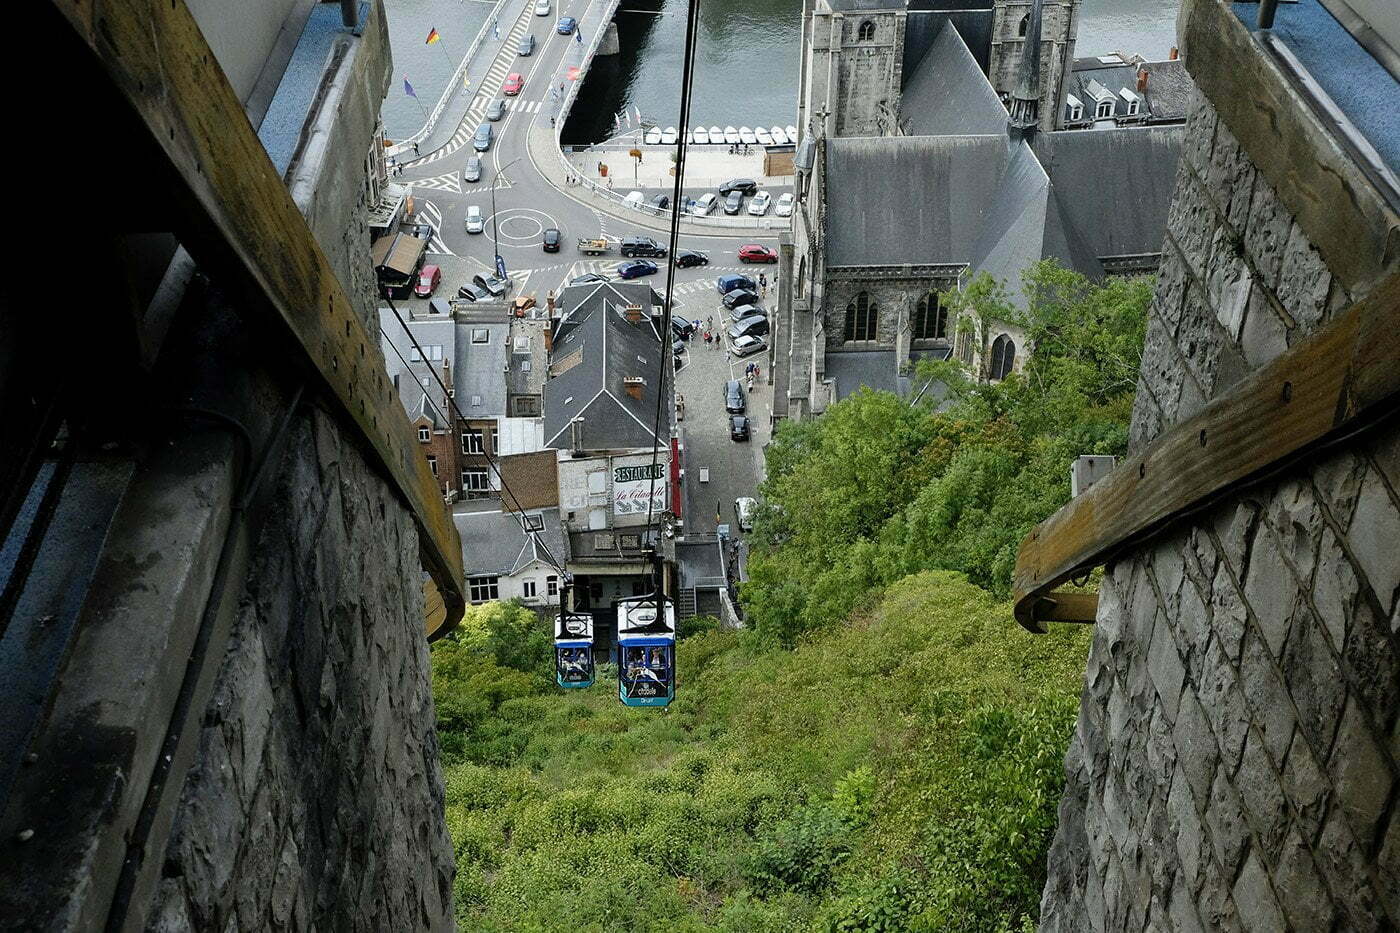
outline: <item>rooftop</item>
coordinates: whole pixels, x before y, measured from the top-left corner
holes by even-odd
[[[528,510],[519,514],[500,511],[456,511],[452,516],[462,542],[464,569],[468,576],[495,575],[512,575],[536,560],[548,561],[546,550],[561,564],[568,558],[558,508]],[[522,519],[527,527],[534,529],[528,536],[521,525]]]
[[[1007,121],[1007,112],[956,28],[950,23],[944,23],[927,54],[912,72],[907,72],[900,102],[900,125],[907,135],[982,135],[1004,133]]]

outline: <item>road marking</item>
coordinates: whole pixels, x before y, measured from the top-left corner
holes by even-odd
[[[460,193],[461,189],[459,174],[454,172],[422,179],[413,179],[407,184],[414,189],[424,189],[439,190]]]
[[[440,234],[443,218],[440,209],[432,202],[425,199],[421,201],[421,212],[424,216],[425,221],[432,227],[433,233],[428,246],[428,252],[452,256],[457,255],[449,249],[441,238]]]

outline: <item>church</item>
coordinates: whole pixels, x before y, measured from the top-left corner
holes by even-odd
[[[921,357],[956,358],[980,379],[998,380],[1022,367],[1028,350],[1023,332],[1010,321],[948,318],[938,293],[963,288],[983,272],[1003,283],[1013,306],[1024,306],[1020,277],[1036,262],[1048,258],[1095,279],[1156,271],[1176,174],[1183,127],[1146,120],[1148,69],[1102,70],[1124,87],[1095,86],[1119,117],[1083,128],[1084,85],[1073,56],[1080,0],[805,0],[795,208],[791,243],[784,243],[778,353],[787,376],[786,417],[806,418],[863,386],[909,393],[911,364]]]

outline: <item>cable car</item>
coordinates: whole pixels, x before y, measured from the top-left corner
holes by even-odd
[[[563,612],[555,618],[556,681],[559,687],[568,689],[589,687],[594,683],[595,671],[593,656],[593,620],[591,614]]]
[[[660,598],[661,608],[658,614],[658,599],[654,595],[618,601],[617,608],[619,698],[626,706],[668,706],[675,696],[675,605],[664,596]]]

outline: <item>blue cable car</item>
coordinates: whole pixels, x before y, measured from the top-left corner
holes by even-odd
[[[562,612],[556,617],[555,630],[556,670],[556,681],[559,686],[566,689],[585,688],[592,685],[595,679],[595,669],[593,655],[593,620],[591,614]]]
[[[624,705],[668,707],[675,695],[675,618],[674,603],[662,596],[660,611],[656,595],[619,601],[617,607],[619,697]]]

